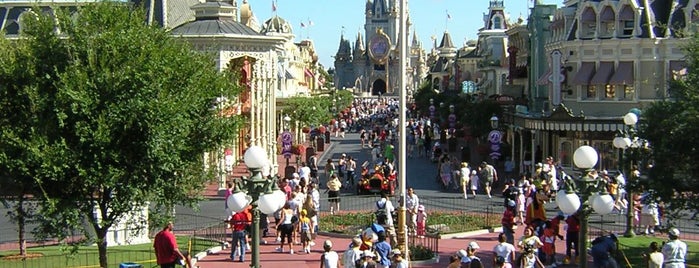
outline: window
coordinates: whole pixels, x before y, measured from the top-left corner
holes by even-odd
[[[614,99],[616,95],[615,93],[616,89],[614,85],[610,85],[609,84],[605,85],[605,98],[608,99]]]
[[[634,26],[634,21],[632,20],[627,20],[623,21],[623,28],[622,35],[626,36],[630,36],[633,34]]]
[[[495,16],[493,20],[493,29],[500,29],[502,28],[501,23],[501,18],[497,16]]]
[[[613,36],[614,29],[614,27],[615,29],[613,20],[608,22],[601,22],[600,29],[600,37],[604,37],[609,38]]]
[[[586,99],[596,99],[597,92],[596,85],[587,85],[586,92]]]
[[[561,166],[569,167],[573,166],[572,159],[573,150],[572,149],[572,145],[570,141],[565,141],[560,144],[559,160],[560,159]]]
[[[623,93],[623,96],[619,96],[623,99],[629,100],[633,100],[635,95],[635,91],[633,85],[620,85],[617,87],[622,87],[621,89]]]

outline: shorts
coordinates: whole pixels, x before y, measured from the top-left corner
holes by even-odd
[[[483,182],[485,186],[492,186],[493,184],[493,178],[485,178]]]
[[[306,243],[311,241],[312,240],[312,236],[310,232],[308,231],[304,231],[302,230],[300,234],[301,240],[302,243]]]
[[[328,201],[332,203],[339,203],[340,201],[339,195],[339,191],[328,191]]]
[[[288,243],[293,243],[293,241],[291,238],[293,230],[293,224],[281,224],[279,228],[281,232],[281,236],[280,234],[281,239],[281,243],[283,243],[285,242],[285,238]]]

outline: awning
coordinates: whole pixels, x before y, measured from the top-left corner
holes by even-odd
[[[308,69],[304,69],[304,73],[306,77],[314,77],[313,73]]]
[[[552,73],[552,72],[550,69],[540,77],[538,79],[536,83],[538,84],[536,85],[546,85],[551,82],[550,81],[549,78]]]
[[[583,62],[580,68],[576,74],[571,82],[571,84],[576,85],[588,85],[590,84],[590,80],[594,72],[595,68],[595,63],[593,62]]]
[[[634,82],[634,76],[633,74],[634,70],[633,66],[633,62],[619,62],[618,66],[614,75],[610,78],[609,83],[611,85],[632,85]]]
[[[600,62],[599,69],[598,67],[597,71],[590,81],[591,86],[592,85],[604,85],[608,84],[611,76],[612,76],[614,68],[614,63],[612,62]]]
[[[581,18],[581,22],[586,23],[595,22],[596,20],[596,15],[593,9],[588,7],[588,8],[583,11]]]
[[[285,78],[288,79],[295,79],[295,78],[287,69],[285,73]]]

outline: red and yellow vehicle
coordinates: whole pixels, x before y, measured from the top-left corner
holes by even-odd
[[[396,176],[395,172],[391,172],[388,177],[384,176],[383,167],[377,165],[373,172],[369,172],[366,168],[362,170],[362,174],[357,186],[357,194],[386,193],[390,195],[394,194],[396,186]]]

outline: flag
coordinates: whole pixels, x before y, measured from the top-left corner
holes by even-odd
[[[272,1],[272,11],[275,12],[276,12],[277,8],[276,3],[276,1]]]
[[[302,21],[300,24],[301,28],[305,28],[306,26]]]
[[[448,13],[448,9],[446,13],[447,19],[451,19],[451,15]]]
[[[314,25],[312,21],[309,19],[308,21],[308,25],[309,27]]]

